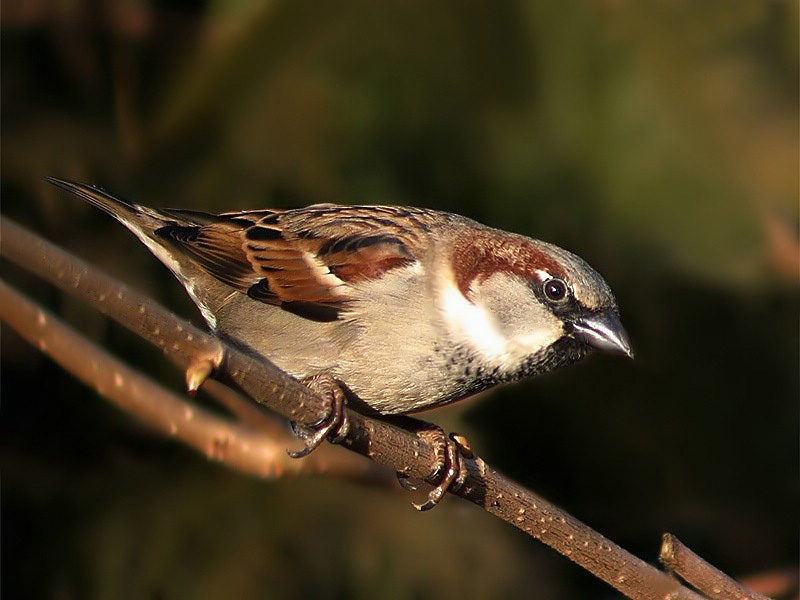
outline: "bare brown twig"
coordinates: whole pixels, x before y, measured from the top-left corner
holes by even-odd
[[[309,426],[324,417],[327,409],[325,401],[262,358],[249,355],[226,345],[175,316],[153,302],[4,218],[1,227],[4,256],[67,291],[80,297],[160,348],[184,369],[208,359],[218,365],[216,377],[234,383],[254,399],[288,418]],[[480,458],[461,458],[463,475],[460,486],[451,492],[474,503],[555,549],[631,598],[696,598],[700,597],[663,572],[637,558],[554,505],[496,472]],[[351,426],[343,445],[393,470],[415,478],[433,479],[437,464],[433,449],[414,435],[348,409]]]
[[[327,473],[342,477],[375,481],[379,479],[373,464],[353,454],[328,446],[302,460],[293,460],[284,452],[287,444],[294,443],[285,428],[265,415],[256,413],[256,407],[251,405],[245,422],[237,422],[226,419],[177,396],[141,373],[129,367],[72,329],[55,316],[41,308],[0,281],[0,317],[33,345],[52,358],[78,379],[95,388],[99,394],[165,436],[174,437],[208,457],[249,474],[261,477],[275,477],[313,473]],[[241,398],[214,381],[216,388],[215,397],[225,398],[225,403],[242,413]]]
[[[206,360],[218,365],[216,377],[237,386],[258,402],[299,424],[314,425],[327,415],[327,404],[304,386],[261,357],[252,356],[232,347],[224,347],[223,343],[184,320],[177,317],[150,299],[19,226],[5,217],[0,224],[3,256],[88,303],[158,347],[181,368],[186,369]],[[359,448],[359,452],[410,476],[423,479],[434,475],[436,460],[434,450],[420,440],[385,423],[368,419],[353,411],[348,412],[355,433],[346,440],[348,446]]]
[[[673,535],[666,532],[663,536],[659,559],[666,567],[711,599],[750,600],[768,600],[768,598],[745,587],[711,565],[688,548]]]

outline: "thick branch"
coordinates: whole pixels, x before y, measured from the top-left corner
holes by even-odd
[[[745,587],[711,565],[688,548],[673,535],[666,532],[663,537],[659,558],[662,564],[711,599],[752,600],[768,600],[768,598]]]
[[[4,217],[0,225],[3,256],[91,305],[158,347],[182,369],[207,361],[218,365],[216,377],[226,382],[232,382],[255,400],[287,418],[307,426],[317,423],[327,415],[328,403],[262,357],[257,357],[229,346],[186,321],[177,317],[152,300],[30,232]],[[354,433],[348,440],[348,444],[376,461],[411,477],[423,479],[431,477],[436,469],[435,450],[414,436],[379,421],[370,420],[351,410],[347,412]]]
[[[234,382],[254,399],[292,420],[309,425],[319,421],[328,410],[325,401],[262,358],[249,355],[225,345],[186,322],[178,319],[153,302],[4,218],[2,222],[3,252],[5,256],[65,290],[78,296],[159,347],[183,368],[207,359],[219,364],[217,376]],[[696,594],[652,566],[639,559],[553,505],[493,470],[480,458],[462,459],[462,484],[454,493],[478,505],[557,550],[631,598],[699,598]],[[416,478],[432,478],[437,463],[433,449],[412,434],[348,409],[351,426],[344,445],[394,470]]]
[[[247,414],[248,424],[230,421],[175,395],[140,372],[127,366],[62,322],[59,318],[38,306],[0,281],[0,317],[29,342],[49,356],[78,379],[95,388],[100,395],[162,434],[179,440],[208,457],[249,474],[261,477],[275,477],[313,473],[323,473],[350,478],[378,480],[373,464],[351,453],[331,452],[336,447],[328,446],[302,460],[290,459],[285,450],[287,444],[296,444],[283,426],[264,415]],[[215,396],[225,398],[226,404],[240,410],[239,401],[230,390],[218,390]],[[248,409],[256,411],[255,404]]]

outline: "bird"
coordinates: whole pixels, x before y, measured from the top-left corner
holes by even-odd
[[[493,228],[456,214],[408,206],[315,204],[304,208],[249,210],[216,214],[183,209],[152,209],[115,197],[99,187],[47,176],[45,180],[86,200],[124,225],[178,278],[212,330],[226,340],[266,358],[291,375],[305,382],[332,381],[342,389],[348,405],[372,415],[406,415],[455,402],[497,385],[537,376],[577,361],[594,349],[633,357],[630,340],[621,323],[618,305],[606,281],[581,258],[551,243]]]

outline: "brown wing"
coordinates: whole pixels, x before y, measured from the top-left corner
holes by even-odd
[[[256,300],[281,307],[306,318],[322,321],[335,320],[353,297],[352,284],[379,277],[388,270],[411,264],[416,260],[415,251],[422,243],[419,233],[428,230],[428,225],[415,222],[429,212],[421,209],[402,209],[394,207],[343,207],[331,205],[319,205],[305,209],[282,211],[257,211],[198,217],[196,213],[171,210],[169,214],[193,223],[164,226],[154,233],[194,260],[214,277]]]

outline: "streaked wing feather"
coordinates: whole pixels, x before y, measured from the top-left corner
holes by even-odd
[[[179,224],[165,226],[156,231],[157,235],[194,260],[211,275],[256,300],[276,305],[301,316],[315,320],[334,320],[352,297],[353,291],[351,284],[380,277],[387,271],[411,264],[417,260],[415,253],[422,243],[419,232],[427,232],[427,211],[394,207],[345,207],[333,205],[316,205],[305,209],[282,211],[263,210],[213,215],[191,211],[171,210],[168,214],[193,225]]]
[[[166,242],[192,259],[204,269],[221,281],[243,292],[254,282],[253,272],[241,248],[238,233],[230,228],[221,228],[214,224],[207,226],[168,225],[160,228],[154,232]]]

